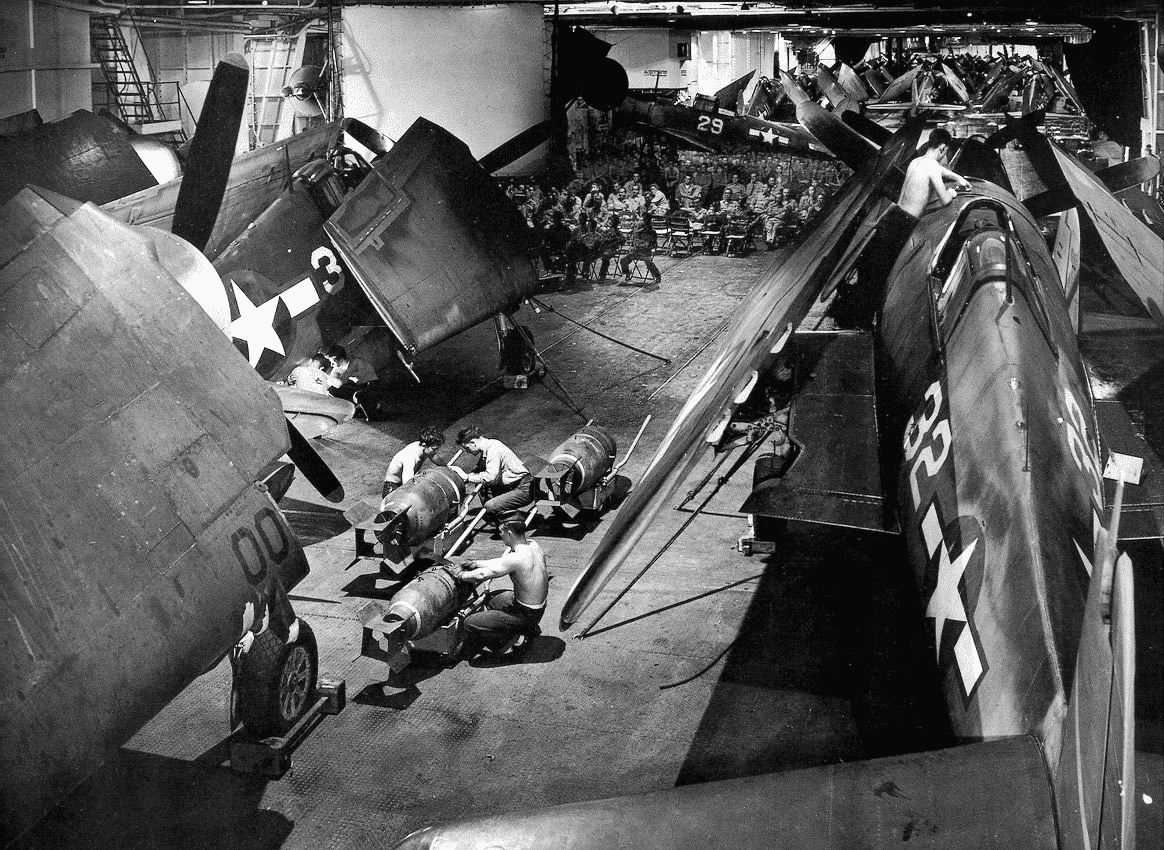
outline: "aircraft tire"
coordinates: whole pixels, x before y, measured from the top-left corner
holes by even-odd
[[[537,362],[536,349],[534,346],[534,338],[532,332],[525,328],[526,334],[523,338],[524,345],[521,352],[520,368],[523,374],[530,375],[536,371],[537,367]]]
[[[257,738],[283,735],[301,718],[313,702],[318,672],[318,656],[316,640],[311,627],[300,618],[298,639],[287,645],[269,629],[259,634],[251,648],[240,661],[238,689],[238,714],[247,730]]]

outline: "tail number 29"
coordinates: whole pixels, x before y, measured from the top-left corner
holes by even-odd
[[[709,132],[716,135],[721,134],[724,126],[723,120],[717,117],[702,115],[697,119],[697,130],[701,132]]]

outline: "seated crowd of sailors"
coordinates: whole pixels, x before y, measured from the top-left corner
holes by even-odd
[[[677,255],[700,252],[742,255],[765,245],[769,251],[792,241],[820,210],[836,182],[813,179],[798,184],[777,173],[732,173],[724,185],[700,183],[691,171],[684,173],[673,187],[645,181],[637,172],[624,179],[598,178],[588,183],[574,181],[564,189],[543,189],[535,183],[511,183],[506,191],[522,212],[529,226],[539,232],[540,256],[545,273],[563,273],[568,283],[580,272],[588,276],[596,270],[599,281],[605,279],[611,261],[633,251],[642,255],[651,234],[644,233],[644,218],[649,218],[656,248]]]

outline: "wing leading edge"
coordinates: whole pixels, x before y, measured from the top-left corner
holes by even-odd
[[[1024,737],[923,753],[681,787],[635,797],[585,802],[425,828],[405,838],[394,850],[464,850],[501,847],[535,850],[568,847],[578,850],[672,850],[691,847],[701,850],[840,850],[910,846],[912,840],[932,850],[982,850],[1021,847],[1039,850],[1057,849],[1052,798],[1039,745],[1034,739]]]
[[[920,125],[909,123],[872,161],[830,200],[817,227],[785,261],[773,266],[737,310],[734,325],[717,356],[663,440],[643,476],[617,514],[567,598],[560,621],[564,630],[576,621],[627,558],[661,507],[696,465],[710,423],[716,422],[750,377],[781,351],[817,296],[843,278],[874,231],[868,225],[888,204],[882,190],[895,178],[899,168],[914,152]]]

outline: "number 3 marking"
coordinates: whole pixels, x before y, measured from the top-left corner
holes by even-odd
[[[343,270],[333,252],[325,246],[315,248],[311,255],[312,268],[325,270],[329,275],[323,285],[326,292],[331,293],[344,282]]]

